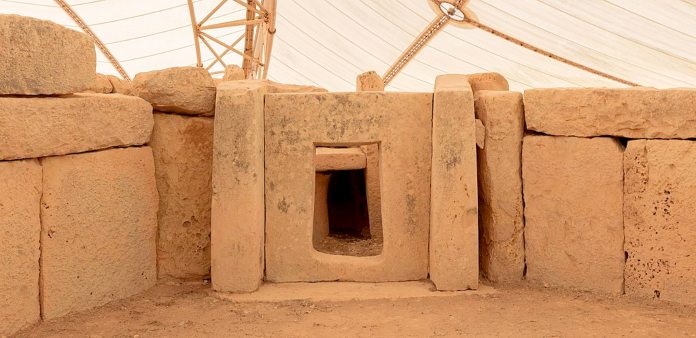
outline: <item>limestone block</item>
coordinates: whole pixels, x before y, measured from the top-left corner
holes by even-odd
[[[352,170],[363,169],[366,167],[367,161],[366,154],[359,148],[342,148],[320,147],[316,147],[315,165],[316,171],[339,170]]]
[[[628,142],[624,159],[625,181],[624,209],[625,247],[627,257],[625,271],[625,294],[656,298],[683,303],[696,304],[696,256],[693,251],[696,244],[696,215],[693,210],[696,199],[696,142],[676,140],[637,140]]]
[[[212,189],[213,119],[206,117],[191,117],[172,114],[154,113],[155,124],[150,145],[153,151],[157,181],[157,186],[160,198],[158,217],[158,277],[193,278],[202,278],[210,275],[210,218]]]
[[[236,65],[227,65],[222,79],[224,81],[231,81],[244,80],[246,77],[242,68]]]
[[[0,14],[0,95],[14,94],[29,95],[39,95],[70,94],[89,90],[93,85],[96,72],[96,55],[93,42],[90,37],[83,33],[69,29],[50,21],[16,15],[8,15]]]
[[[696,89],[680,89],[660,90],[648,88],[615,89],[601,88],[569,88],[567,89],[533,89],[525,91],[524,100],[526,123],[528,129],[551,135],[574,136],[613,136],[631,138],[676,138],[680,139],[696,137]]]
[[[141,145],[149,140],[153,126],[152,109],[148,103],[139,98],[113,94],[84,94],[45,98],[30,98],[0,97],[0,160],[40,157],[89,151],[119,146]]]
[[[213,115],[215,105],[216,85],[206,69],[198,67],[174,67],[168,69],[145,72],[137,74],[133,82],[134,94],[150,102],[155,110],[192,115]]]
[[[476,143],[476,129],[473,93],[465,75],[441,75],[436,78],[434,94],[432,156],[429,264],[430,277],[438,290],[456,290],[477,289],[479,273],[478,258],[478,207],[477,184]]]
[[[624,253],[623,248],[623,155],[621,143],[611,138],[583,138],[540,136],[525,136],[523,143],[522,171],[525,208],[524,212],[525,222],[524,232],[528,280],[547,283],[551,285],[620,295],[623,290]]]
[[[264,96],[267,92],[281,92],[326,91],[316,87],[279,84],[268,80],[241,80],[221,83],[218,88],[214,126],[213,183],[213,194],[211,210],[211,264],[212,286],[214,290],[226,292],[251,292],[257,289],[261,282],[264,272],[264,120],[263,112]]]
[[[474,93],[485,90],[492,91],[509,91],[509,86],[508,82],[501,74],[493,72],[489,72],[487,73],[480,73],[470,74],[466,75],[469,83]]]
[[[11,335],[15,332],[38,321],[40,317],[39,290],[39,244],[41,228],[40,219],[40,206],[42,174],[42,168],[37,160],[24,160],[18,161],[0,162],[0,231],[0,246],[3,250],[0,266],[0,321],[0,336]]]
[[[110,80],[106,75],[100,74],[96,74],[96,76],[95,81],[93,86],[89,91],[96,93],[108,94],[113,92],[114,88]]]
[[[113,75],[106,75],[111,84],[113,89],[111,93],[116,93],[126,95],[133,95],[133,91],[132,82],[129,80],[125,80]]]
[[[429,226],[432,93],[419,93],[362,92],[358,93],[333,93],[269,94],[265,96],[266,244],[266,279],[275,282],[340,280],[353,281],[395,281],[424,279],[428,271],[428,238]],[[315,143],[326,145],[367,144],[380,143],[381,191],[383,236],[383,250],[379,255],[362,257],[326,254],[315,250],[312,245],[315,186],[315,169],[314,165]]]
[[[368,210],[371,238],[380,241],[383,237],[381,214],[381,198],[380,177],[379,154],[379,145],[375,143],[360,146],[360,149],[366,154],[366,164],[365,173]]]
[[[484,149],[485,145],[486,130],[485,126],[481,120],[477,118],[475,121],[476,135],[476,142],[477,148],[482,149]]]
[[[494,91],[479,91],[475,104],[477,116],[485,126],[485,148],[478,150],[479,203],[480,243],[480,263],[483,276],[493,282],[512,282],[519,281],[523,278],[524,264],[522,177],[522,140],[524,133],[524,115],[521,94],[516,92]]]
[[[370,71],[361,74],[357,76],[356,83],[356,91],[360,92],[363,91],[384,91],[384,82],[382,78],[374,71]]]
[[[42,160],[43,168],[43,195],[41,203],[42,231],[41,235],[42,305],[44,319],[55,318],[69,313],[88,309],[144,291],[156,283],[156,242],[158,195],[155,182],[154,161],[150,147],[109,149],[103,151],[46,158]]]

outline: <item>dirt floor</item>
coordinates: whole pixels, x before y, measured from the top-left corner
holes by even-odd
[[[39,324],[20,333],[20,337],[58,337],[71,336],[94,337],[149,337],[153,336],[182,337],[237,337],[241,336],[278,337],[347,337],[510,336],[696,336],[696,307],[671,304],[665,302],[632,300],[625,297],[612,298],[575,292],[519,286],[514,288],[499,288],[492,294],[468,295],[394,300],[372,300],[336,302],[289,301],[278,303],[234,303],[213,297],[207,285],[174,285],[170,283],[158,286],[143,294],[90,311]]]

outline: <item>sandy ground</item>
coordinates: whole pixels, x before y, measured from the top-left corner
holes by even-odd
[[[623,297],[607,297],[562,290],[540,289],[524,286],[501,288],[490,294],[387,300],[357,300],[337,302],[286,301],[278,303],[235,303],[213,297],[207,285],[174,285],[170,283],[157,286],[143,294],[90,311],[42,323],[19,333],[19,337],[61,337],[70,336],[93,337],[238,337],[242,336],[275,337],[342,337],[517,336],[696,336],[696,307],[671,304],[665,302],[634,300]]]

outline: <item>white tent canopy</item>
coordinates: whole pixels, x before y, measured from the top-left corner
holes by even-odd
[[[468,6],[483,24],[528,43],[589,67],[641,85],[661,88],[678,87],[696,87],[696,3],[692,0],[471,0]],[[280,82],[316,85],[335,91],[354,91],[356,75],[372,69],[382,75],[436,15],[424,0],[278,0],[277,28],[268,78]],[[484,31],[448,25],[402,71],[391,83],[388,89],[403,91],[432,91],[435,75],[446,73],[500,72],[508,79],[513,90],[537,87],[620,87],[624,85],[541,55]],[[139,72],[183,65],[194,65],[196,61],[188,8],[185,0],[70,0],[67,1],[103,41],[132,77]],[[51,20],[74,29],[79,29],[53,0],[0,0],[0,13],[25,15]],[[222,8],[213,18],[230,20],[244,17],[244,10],[239,5]],[[198,0],[193,2],[197,11],[203,15],[217,4],[219,0]],[[242,27],[217,30],[214,35],[227,40],[236,38]],[[98,52],[98,72],[116,74],[109,62]],[[213,59],[213,55],[203,49],[203,59]],[[231,56],[228,63],[240,63],[239,57]]]

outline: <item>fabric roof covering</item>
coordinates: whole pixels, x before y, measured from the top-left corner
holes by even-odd
[[[696,0],[471,0],[467,7],[476,14],[480,22],[523,41],[584,65],[641,85],[661,88],[678,87],[696,87]],[[353,91],[357,74],[370,70],[382,74],[436,15],[425,0],[278,0],[277,30],[268,77],[279,82],[317,85],[333,91]],[[482,30],[447,25],[391,83],[388,89],[402,91],[431,91],[436,74],[498,71],[509,80],[512,90],[540,87],[625,87],[625,85],[606,79],[533,52]],[[95,32],[122,64],[131,77],[139,72],[196,63],[188,8],[185,0],[67,0],[73,8]],[[47,19],[80,30],[52,0],[0,0],[0,14],[12,13]],[[212,18],[233,20],[244,17],[243,8],[230,2]],[[195,6],[199,19],[217,4],[218,0],[195,0]],[[230,41],[237,38],[240,27],[217,30],[213,35]],[[118,74],[99,52],[97,70],[102,73]],[[203,48],[203,60],[210,60],[214,57]],[[228,63],[241,63],[239,57],[231,55]]]

